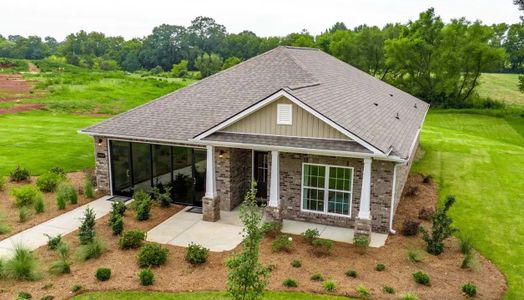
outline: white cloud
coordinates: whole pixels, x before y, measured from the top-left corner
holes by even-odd
[[[144,36],[150,33],[153,27],[163,23],[187,26],[194,17],[201,15],[208,16],[225,25],[229,32],[237,32],[248,29],[262,36],[276,35],[280,36],[305,29],[314,34],[318,34],[336,22],[343,21],[350,27],[364,24],[381,26],[387,23],[399,22],[404,23],[411,19],[416,19],[419,13],[432,6],[445,21],[464,16],[469,20],[479,19],[488,24],[501,22],[518,23],[520,14],[512,0],[424,0],[318,0],[314,1],[300,0],[189,0],[178,1],[172,0],[139,0],[91,0],[82,2],[67,0],[18,0],[5,2],[0,5],[0,34],[6,36],[10,34],[53,36],[60,40],[68,34],[83,29],[87,31],[100,31],[110,35],[121,35],[127,38]]]

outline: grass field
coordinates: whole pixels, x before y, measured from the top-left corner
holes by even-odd
[[[413,171],[432,175],[439,185],[441,198],[455,194],[457,201],[451,212],[457,227],[464,233],[472,237],[475,248],[494,262],[508,278],[509,289],[505,299],[524,299],[524,204],[524,119],[513,119],[509,120],[482,115],[468,114],[440,111],[433,111],[427,116],[421,137],[421,146],[425,152],[424,158],[414,164]]]
[[[524,93],[521,93],[518,89],[518,74],[510,74],[482,73],[480,80],[480,84],[478,88],[478,92],[480,96],[484,97],[488,97],[494,100],[500,100],[505,102],[509,104],[517,104],[524,105]]]
[[[4,115],[0,115],[0,175],[6,175],[18,165],[26,167],[35,175],[41,174],[53,166],[60,166],[69,171],[80,170],[86,167],[94,167],[93,140],[85,135],[78,134],[77,131],[104,119],[100,117],[94,117],[51,113],[42,111],[32,111],[32,112]]]
[[[75,300],[93,300],[97,299],[110,300],[172,300],[225,300],[231,299],[223,292],[214,292],[170,293],[148,292],[98,292],[94,293],[87,293],[71,298]],[[270,300],[331,300],[350,299],[345,297],[300,293],[283,292],[267,292],[263,299]]]

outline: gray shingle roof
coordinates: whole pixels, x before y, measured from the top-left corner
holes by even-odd
[[[87,128],[82,131],[91,134],[175,141],[186,141],[228,119],[279,90],[283,89],[318,112],[385,153],[392,149],[403,158],[408,157],[410,148],[422,123],[429,105],[422,101],[351,66],[317,49],[286,47],[279,47],[151,102]]]

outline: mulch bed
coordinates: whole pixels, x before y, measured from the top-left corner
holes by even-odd
[[[30,182],[24,182],[20,183],[8,182],[4,191],[0,191],[0,216],[11,226],[11,232],[4,234],[0,234],[0,241],[12,235],[46,221],[94,200],[85,197],[84,195],[80,194],[78,198],[78,203],[74,205],[68,203],[65,210],[58,210],[56,203],[56,198],[55,193],[44,193],[45,212],[37,215],[31,207],[32,214],[26,222],[20,224],[18,215],[19,209],[14,204],[14,198],[11,194],[11,190],[14,188],[29,184],[34,185],[37,177],[32,177]],[[77,190],[83,189],[84,177],[84,172],[75,172],[67,174],[68,179],[72,185],[76,187]]]
[[[390,236],[385,246],[378,249],[370,249],[362,255],[350,244],[336,243],[330,256],[318,257],[311,253],[311,247],[298,236],[293,237],[295,248],[292,253],[272,253],[271,248],[271,239],[265,238],[261,247],[261,260],[267,264],[272,263],[276,268],[271,274],[268,289],[273,290],[287,290],[323,293],[322,285],[309,279],[313,273],[321,273],[327,279],[334,279],[337,283],[337,290],[334,294],[356,296],[355,288],[361,283],[371,291],[373,299],[398,299],[398,295],[408,291],[417,294],[420,299],[465,299],[460,288],[464,283],[471,282],[478,287],[478,299],[500,299],[506,289],[506,282],[503,276],[492,263],[479,255],[477,267],[473,270],[461,270],[462,254],[458,251],[458,239],[452,238],[447,241],[444,253],[437,257],[426,254],[422,262],[416,263],[407,262],[406,253],[408,249],[416,248],[423,249],[424,244],[420,237],[405,237],[399,234]],[[70,290],[72,285],[81,284],[84,290],[144,290],[169,291],[224,290],[227,275],[224,263],[232,252],[211,253],[208,262],[199,267],[193,267],[184,261],[185,249],[181,247],[167,246],[171,252],[167,264],[154,270],[156,281],[152,287],[141,287],[137,278],[136,250],[121,251],[116,247],[117,239],[111,235],[106,216],[97,222],[97,233],[110,249],[101,258],[81,263],[76,261],[72,266],[72,274],[60,276],[45,275],[39,282],[12,282],[0,281],[0,289],[4,290],[0,298],[11,299],[20,291],[27,291],[33,293],[33,298],[38,299],[46,295],[53,295],[57,299],[69,298],[72,294]],[[437,198],[435,184],[422,184],[422,177],[416,175],[410,177],[406,186],[419,186],[419,193],[415,196],[404,196],[398,209],[395,228],[399,230],[403,220],[408,217],[416,217],[421,206],[435,206]],[[139,222],[134,219],[133,211],[127,210],[124,222],[126,229],[137,228],[147,231],[180,210],[182,206],[172,206],[167,209],[153,207],[151,220]],[[35,251],[45,271],[55,258],[56,254],[43,247]],[[112,278],[105,282],[97,282],[94,276],[95,270],[100,267],[110,267],[113,272]],[[431,286],[422,286],[414,283],[411,273],[421,271],[428,273],[431,278]],[[78,246],[76,232],[65,237],[74,254]],[[289,289],[282,286],[282,281],[288,277],[298,280],[298,288]],[[395,295],[387,295],[381,291],[385,284],[392,286],[397,291]],[[359,276],[355,279],[346,277],[344,273],[349,269],[357,270]],[[293,259],[301,259],[302,268],[293,268],[290,264]],[[378,262],[385,264],[386,270],[379,272],[373,269]],[[52,287],[46,290],[41,288],[48,283],[53,283]]]

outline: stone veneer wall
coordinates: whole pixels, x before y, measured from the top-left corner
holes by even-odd
[[[242,202],[245,194],[249,187],[252,176],[252,151],[247,149],[227,148],[219,148],[217,147],[215,152],[217,193],[220,200],[220,209],[223,210],[229,211],[233,209]],[[222,158],[219,157],[220,151],[223,151]]]
[[[107,139],[99,136],[94,136],[95,154],[95,173],[97,188],[100,193],[106,194],[110,194],[111,190],[110,186],[109,157],[108,144]],[[98,140],[101,139],[101,145],[99,145]],[[106,157],[97,157],[102,154]]]

